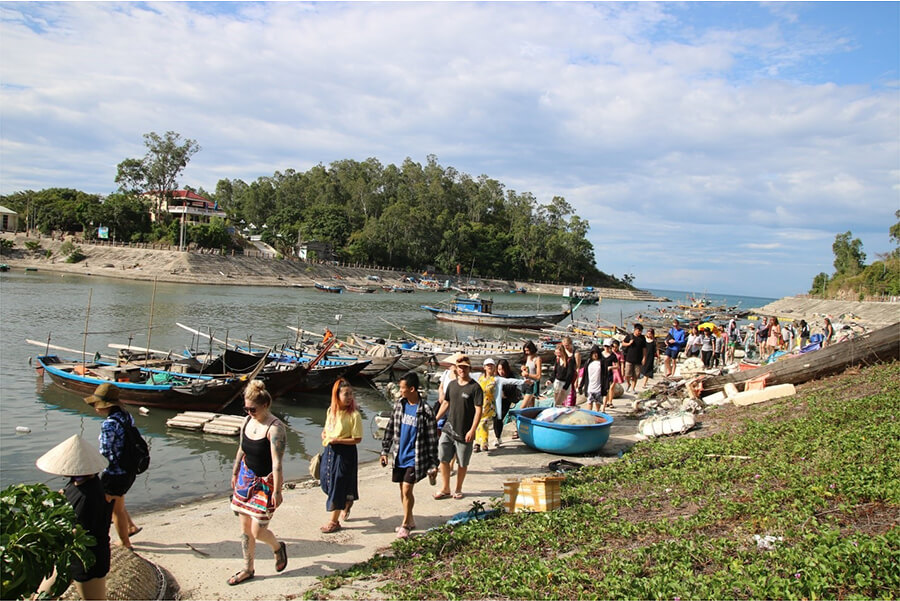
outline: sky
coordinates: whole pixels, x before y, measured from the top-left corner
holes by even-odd
[[[542,205],[561,195],[588,221],[599,270],[618,276],[631,272],[639,287],[776,297],[807,292],[816,273],[832,273],[834,236],[849,230],[862,241],[869,262],[894,248],[887,234],[900,206],[900,2],[679,3],[493,2],[25,3],[0,1],[0,194],[64,186],[98,194],[113,193],[117,163],[144,154],[143,133],[175,131],[201,145],[178,182],[213,192],[220,178],[252,180],[290,169],[302,172],[320,163],[374,157],[384,165],[436,156],[441,165],[475,177],[485,175],[520,193],[531,192]]]

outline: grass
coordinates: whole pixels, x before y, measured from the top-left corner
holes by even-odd
[[[444,528],[392,545],[392,551],[322,580],[321,586],[306,593],[311,598],[328,598],[331,589],[376,577],[377,581],[366,595],[406,599],[534,599],[638,598],[643,599],[777,598],[794,599],[896,599],[900,594],[900,364],[895,361],[805,385],[797,396],[745,408],[728,407],[710,411],[695,435],[641,442],[619,462],[579,470],[562,483],[563,508],[548,513],[507,515],[454,528]],[[759,549],[754,535],[776,537],[771,550]]]

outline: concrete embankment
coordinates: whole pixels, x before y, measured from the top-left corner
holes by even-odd
[[[887,326],[900,321],[900,303],[860,301],[824,300],[798,296],[781,298],[780,299],[754,310],[755,314],[763,316],[774,316],[782,320],[786,319],[796,321],[804,319],[813,327],[824,323],[824,317],[830,316],[832,321],[846,324],[855,322],[872,329]]]
[[[63,241],[47,237],[37,238],[4,234],[4,238],[15,240],[14,250],[5,252],[0,260],[16,268],[32,268],[79,274],[137,280],[157,280],[161,282],[238,285],[283,286],[312,286],[317,282],[329,283],[335,280],[356,285],[372,284],[366,278],[370,275],[378,275],[386,284],[398,284],[410,272],[365,266],[355,266],[314,263],[293,259],[280,259],[273,256],[255,252],[247,255],[224,255],[193,251],[182,252],[177,250],[77,243],[86,258],[78,263],[67,263],[60,251]],[[506,289],[524,287],[531,293],[561,295],[565,285],[507,280],[473,278],[482,286]],[[659,299],[647,291],[598,288],[601,297],[651,302]],[[25,242],[39,242],[40,250],[26,250]],[[444,274],[436,274],[437,280],[456,279]]]

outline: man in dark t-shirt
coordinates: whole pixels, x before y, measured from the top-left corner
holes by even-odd
[[[643,362],[646,346],[646,339],[643,334],[643,327],[640,323],[636,323],[632,334],[627,335],[622,345],[625,350],[625,370],[624,377],[626,385],[626,392],[630,391],[634,391],[640,376],[640,370]]]
[[[456,488],[452,495],[455,499],[463,498],[462,487],[473,450],[475,433],[482,414],[483,392],[478,382],[470,378],[471,363],[467,355],[460,355],[456,360],[457,378],[450,382],[436,417],[438,421],[446,414],[447,419],[439,440],[438,449],[442,485],[441,490],[434,495],[435,499],[443,499],[451,496],[450,487],[450,462],[456,455],[458,466]]]

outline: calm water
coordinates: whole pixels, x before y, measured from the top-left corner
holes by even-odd
[[[27,338],[81,350],[87,324],[86,351],[114,355],[107,343],[127,344],[130,336],[134,345],[178,351],[192,345],[191,335],[174,324],[180,322],[205,332],[209,327],[217,338],[244,339],[270,344],[294,340],[288,325],[319,332],[327,325],[341,337],[351,332],[396,337],[403,335],[382,320],[397,324],[419,334],[448,338],[473,336],[507,338],[505,331],[441,324],[418,306],[422,304],[436,304],[451,298],[445,293],[342,295],[321,293],[313,289],[157,284],[149,345],[147,340],[154,283],[14,270],[0,275],[0,482],[0,487],[22,482],[45,482],[56,488],[63,481],[38,471],[33,462],[43,453],[75,432],[96,443],[102,421],[80,397],[37,377],[28,360],[44,351],[24,342]],[[139,477],[129,495],[129,507],[148,509],[227,492],[238,439],[169,429],[164,422],[177,412],[153,409],[147,417],[130,410],[151,446],[152,467]],[[289,426],[285,475],[288,480],[307,476],[308,458],[318,450],[329,394],[324,393],[306,395],[291,402],[275,401],[274,412]],[[391,407],[379,391],[360,383],[356,388],[365,424],[364,440],[360,447],[360,461],[376,460],[381,446],[373,437],[372,416]],[[549,311],[561,306],[558,296],[494,294],[496,312]],[[605,300],[601,305],[579,309],[579,318],[619,321],[644,309],[648,303]],[[743,307],[758,307],[772,300],[709,294],[713,302],[726,298],[729,305],[741,301]],[[685,292],[655,291],[677,301],[685,299]],[[16,426],[28,426],[30,434],[16,434]]]

